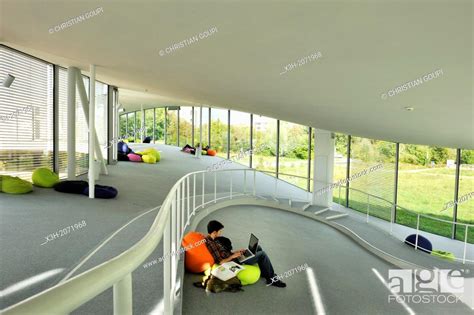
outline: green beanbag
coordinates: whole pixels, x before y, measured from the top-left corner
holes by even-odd
[[[6,176],[2,176],[1,182],[1,186],[2,192],[10,194],[25,194],[31,192],[33,189],[32,184],[29,182],[21,179],[17,177]]]
[[[153,148],[147,148],[141,152],[145,155],[151,155],[155,156],[156,162],[159,162],[161,157],[160,154],[160,152]]]
[[[453,253],[439,250],[432,250],[431,255],[445,259],[452,261],[456,260],[455,259],[455,257]]]
[[[51,170],[48,168],[38,168],[33,172],[32,179],[34,185],[40,187],[48,188],[52,188],[55,184],[59,182],[59,176]]]
[[[154,164],[156,163],[156,159],[154,155],[148,154],[146,154],[142,156],[143,163],[144,162],[150,164]]]
[[[250,265],[246,265],[244,264],[245,269],[241,271],[237,274],[237,278],[240,280],[242,285],[250,285],[255,283],[259,280],[261,272],[259,268],[258,264]]]

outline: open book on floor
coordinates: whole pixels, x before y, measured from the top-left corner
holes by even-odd
[[[213,270],[212,270],[211,274],[216,277],[223,281],[226,281],[234,277],[241,271],[245,269],[245,267],[236,263],[231,261],[232,262],[228,262],[224,263]]]

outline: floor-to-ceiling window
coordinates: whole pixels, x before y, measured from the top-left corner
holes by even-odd
[[[178,110],[173,108],[168,108],[167,110],[166,125],[166,144],[170,145],[174,145],[177,146],[178,144]]]
[[[127,131],[127,127],[126,122],[127,124],[126,118],[126,114],[121,114],[119,120],[119,136],[122,140],[122,138],[126,138]]]
[[[309,156],[309,127],[284,121],[280,121],[279,166],[279,178],[291,183],[303,189],[307,190],[308,178]]]
[[[206,147],[209,143],[209,108],[203,106],[202,111],[202,141],[203,143],[202,148]],[[200,107],[194,107],[194,146],[197,147],[200,142]]]
[[[228,110],[212,108],[211,111],[211,148],[217,151],[216,155],[223,158],[227,158],[227,146],[228,114]]]
[[[465,223],[474,224],[474,150],[461,150],[460,162],[459,188],[457,202],[457,221]],[[459,224],[456,230],[456,238],[462,240],[465,238],[465,228]],[[470,243],[474,243],[474,228],[472,227],[468,229],[468,239]],[[443,208],[451,208],[453,207],[452,203],[448,203],[443,206]]]
[[[263,116],[253,115],[253,152],[252,167],[258,170],[269,172],[271,175],[276,176],[276,163],[277,141],[277,120],[275,119]]]
[[[396,217],[397,224],[398,223],[412,227],[416,227],[417,215],[411,212],[424,214],[452,221],[453,219],[453,208],[445,208],[446,203],[453,200],[455,185],[456,161],[456,150],[454,149],[407,144],[400,144],[400,150],[398,180],[398,204],[401,208],[397,208]],[[436,221],[425,217],[421,217],[420,222],[420,229],[430,232],[450,237],[452,234],[452,224]]]
[[[145,139],[147,137],[153,138],[153,131],[154,109],[146,109],[145,112],[145,129],[143,135],[143,139]]]
[[[142,132],[143,134],[142,127],[142,121],[143,111],[139,110],[135,112],[135,117],[136,121],[135,128],[135,136],[134,134],[135,142],[138,143],[142,143],[143,138],[142,137]]]
[[[39,167],[53,168],[53,65],[0,46],[0,77],[4,78],[8,73],[16,78],[10,88],[0,87],[0,174],[5,174],[17,176],[30,180],[32,172]]]
[[[231,111],[230,116],[230,159],[235,162],[248,166],[250,165],[250,115],[251,114],[237,111]]]
[[[348,135],[343,134],[339,133],[335,133],[335,147],[334,160],[333,183],[340,183],[336,188],[332,190],[333,194],[333,200],[338,203],[342,205],[346,205],[346,188],[347,186],[345,180],[347,176],[347,157],[348,139]]]
[[[349,181],[350,192],[349,193],[349,206],[354,209],[365,213],[368,209],[370,215],[375,216],[390,221],[392,205],[394,198],[394,189],[395,169],[396,143],[356,137],[351,137],[351,155]]]
[[[163,108],[155,108],[155,143],[165,144],[164,143],[165,135],[165,109]]]
[[[193,108],[191,107],[184,106],[180,108],[179,113],[179,132],[180,146],[183,147],[187,144],[192,145],[192,124]]]
[[[127,129],[127,136],[126,140],[129,142],[135,142],[135,112],[131,112],[127,114],[128,118]]]

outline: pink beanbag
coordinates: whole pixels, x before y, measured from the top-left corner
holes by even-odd
[[[133,153],[131,153],[126,156],[128,157],[130,161],[135,162],[142,162],[142,160],[141,156]]]

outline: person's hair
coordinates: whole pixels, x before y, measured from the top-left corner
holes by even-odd
[[[215,220],[213,220],[209,222],[207,226],[208,233],[211,234],[212,232],[221,230],[221,229],[225,227],[219,222]]]
[[[232,251],[232,244],[230,239],[222,236],[218,237],[215,240],[219,243],[228,251]]]

